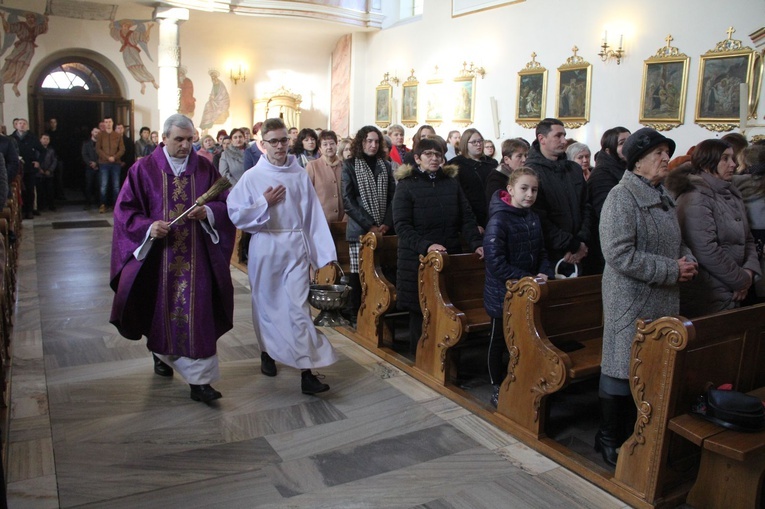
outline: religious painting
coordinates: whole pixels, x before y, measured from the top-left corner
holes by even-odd
[[[577,128],[589,122],[591,82],[591,76],[592,66],[575,53],[579,50],[575,45],[572,49],[574,55],[568,58],[566,62],[558,68],[558,87],[556,93],[556,118],[560,119],[567,128]]]
[[[388,84],[382,84],[376,87],[375,102],[375,123],[381,128],[385,128],[391,124],[392,110],[392,86]]]
[[[187,116],[189,119],[194,117],[196,99],[194,96],[194,90],[193,83],[190,78],[187,77],[187,68],[181,65],[178,69],[178,85],[180,92],[178,113]]]
[[[407,127],[414,127],[417,125],[418,105],[418,89],[419,83],[414,75],[414,70],[412,69],[410,77],[402,85],[403,90],[402,97],[402,108],[401,123]]]
[[[444,87],[443,80],[439,79],[434,79],[427,82],[427,98],[425,123],[437,127],[443,122],[443,89]]]
[[[147,69],[142,60],[141,50],[152,60],[147,43],[154,23],[139,20],[123,19],[110,22],[110,34],[113,39],[121,44],[121,51],[125,65],[133,78],[141,84],[140,93],[145,95],[146,83],[151,83],[157,90],[159,86],[151,72]]]
[[[452,17],[456,17],[493,8],[523,2],[526,0],[452,0]]]
[[[759,71],[753,81],[755,57],[754,51],[749,50],[716,55],[703,55],[701,59],[695,119],[696,123],[729,124],[731,128],[738,124],[741,119],[741,84],[745,84],[746,103],[749,114],[753,96],[753,82],[759,80]]]
[[[532,61],[528,62],[525,68],[518,72],[518,82],[517,84],[518,94],[516,106],[516,122],[523,127],[529,128],[533,128],[545,117],[545,113],[547,86],[547,70],[535,61],[536,54],[532,53]]]
[[[209,73],[212,83],[212,87],[207,101],[205,104],[201,121],[198,127],[203,130],[203,134],[214,125],[225,123],[229,116],[230,102],[230,97],[224,84],[220,79],[220,72],[215,69],[211,69]]]
[[[38,36],[48,32],[48,16],[42,14],[3,7],[0,16],[2,20],[3,33],[2,46],[0,50],[0,56],[4,55],[13,45],[12,52],[6,57],[2,71],[2,84],[12,84],[12,89],[17,98],[21,95],[18,86],[24,77],[32,59],[37,46],[35,42]]]
[[[653,57],[644,61],[639,122],[659,130],[667,130],[682,124],[684,120],[689,63],[689,58],[684,55],[678,57]]]
[[[461,76],[454,79],[455,86],[453,123],[468,125],[473,122],[475,103],[475,76]]]

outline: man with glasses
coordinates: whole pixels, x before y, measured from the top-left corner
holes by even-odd
[[[587,244],[590,240],[591,207],[588,202],[586,182],[581,168],[576,162],[568,160],[566,156],[566,131],[562,122],[554,118],[546,118],[539,123],[536,129],[536,137],[529,152],[525,165],[535,170],[539,180],[538,198],[532,207],[540,216],[545,244],[550,260],[554,263],[561,259],[570,264],[580,263],[588,252]]]
[[[306,170],[316,191],[328,223],[342,221],[345,214],[341,191],[341,179],[342,161],[337,155],[337,136],[332,130],[323,131],[319,136],[321,158],[307,162]]]
[[[319,268],[337,260],[334,243],[318,197],[305,170],[298,164],[294,155],[288,155],[289,137],[282,119],[272,118],[264,122],[262,128],[262,142],[265,152],[252,171],[245,172],[228,197],[228,214],[236,227],[251,234],[248,256],[248,274],[252,291],[252,305],[253,323],[261,351],[261,372],[267,376],[277,376],[276,361],[301,370],[301,389],[304,394],[317,394],[330,389],[311,370],[333,364],[337,359],[333,348],[325,336],[314,326],[307,301],[310,267]]]

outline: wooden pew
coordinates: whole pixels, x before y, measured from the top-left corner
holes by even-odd
[[[511,420],[537,439],[544,437],[548,397],[576,380],[599,375],[602,345],[602,312],[601,275],[546,282],[529,277],[507,283],[507,293],[504,306],[504,336],[510,353],[507,376],[501,385],[497,412]]]
[[[346,239],[346,222],[334,222],[330,224],[330,229],[337,253],[339,266],[345,274],[350,273],[350,262],[349,245]],[[336,266],[331,265],[320,268],[315,279],[320,284],[337,284],[341,275]]]
[[[671,422],[686,415],[695,401],[708,387],[731,383],[736,390],[748,392],[765,386],[765,303],[702,317],[690,321],[682,317],[665,317],[655,320],[638,321],[636,335],[632,346],[630,370],[631,391],[638,409],[638,417],[633,433],[621,447],[614,479],[616,484],[652,505],[665,505],[670,501],[682,501],[696,474],[700,450],[671,430]],[[677,431],[683,421],[676,421],[674,426]]]
[[[485,263],[475,253],[451,255],[438,252],[432,252],[420,257],[420,262],[418,279],[420,306],[423,313],[423,327],[417,350],[415,364],[417,369],[440,385],[445,385],[452,380],[456,372],[453,358],[450,354],[450,350],[462,341],[471,333],[489,330],[491,321],[484,308],[483,295],[485,280]]]
[[[384,322],[385,315],[396,310],[396,288],[383,273],[383,266],[394,271],[397,264],[397,252],[398,236],[383,236],[378,233],[367,233],[361,239],[359,258],[359,276],[361,284],[361,303],[357,317],[357,332],[361,344],[368,348],[373,349],[383,346],[384,340],[389,339]]]

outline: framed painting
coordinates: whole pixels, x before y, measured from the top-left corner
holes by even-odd
[[[410,77],[402,85],[403,90],[402,95],[402,106],[401,123],[405,126],[410,128],[417,126],[418,106],[418,91],[419,83],[414,75],[414,70],[412,69]]]
[[[545,112],[547,88],[547,70],[543,67],[535,60],[536,54],[532,52],[532,61],[528,62],[525,68],[518,72],[517,88],[518,92],[516,107],[516,123],[525,128],[534,128],[545,116]]]
[[[439,79],[435,79],[427,81],[427,90],[426,113],[425,123],[437,127],[443,122],[443,91],[444,87],[443,80]]]
[[[684,123],[689,66],[690,58],[670,45],[672,38],[670,34],[667,38],[667,45],[659,49],[655,55],[644,61],[639,122],[644,125],[659,130],[669,130]]]
[[[574,56],[568,58],[566,63],[558,68],[558,87],[556,93],[556,118],[560,119],[567,128],[577,128],[589,122],[592,65],[576,55],[578,48],[574,46],[573,50]]]
[[[455,88],[454,89],[454,111],[452,121],[455,123],[462,124],[466,126],[473,123],[475,104],[475,86],[476,80],[474,75],[472,76],[461,76],[454,79]]]
[[[391,124],[392,108],[392,86],[389,84],[382,84],[376,87],[375,104],[375,123],[381,128],[386,128]]]

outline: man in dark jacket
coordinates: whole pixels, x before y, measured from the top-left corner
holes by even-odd
[[[19,171],[19,157],[15,142],[7,136],[0,134],[0,153],[3,157],[5,162],[5,166],[9,191],[10,193],[10,184],[16,177]]]
[[[94,194],[94,185],[98,178],[99,165],[98,164],[98,154],[96,150],[96,143],[98,135],[101,131],[95,126],[91,131],[91,136],[89,140],[84,141],[81,150],[81,154],[85,167],[85,198],[86,202],[84,210],[88,210],[91,206],[98,203],[97,195]]]
[[[16,140],[20,155],[24,162],[23,171],[23,181],[24,187],[22,197],[23,203],[22,210],[24,219],[32,219],[35,199],[35,189],[36,177],[39,172],[40,164],[39,165],[40,156],[44,151],[37,136],[29,131],[28,121],[22,118],[18,118],[13,121],[15,131],[10,135]]]
[[[587,188],[581,167],[573,161],[567,160],[565,152],[566,140],[566,132],[562,122],[553,118],[546,118],[539,123],[536,129],[536,136],[525,164],[537,172],[540,184],[538,196],[533,208],[540,216],[547,251],[552,262],[562,259],[568,263],[580,263],[588,254],[587,243],[590,239],[590,220],[591,208],[587,199]]]

